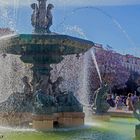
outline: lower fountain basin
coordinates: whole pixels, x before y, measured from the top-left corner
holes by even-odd
[[[51,140],[55,140],[53,139],[60,140],[64,139],[71,140],[114,140],[135,140],[135,125],[139,122],[135,119],[129,118],[111,118],[110,122],[102,122],[97,123],[95,122],[89,123],[82,127],[68,128],[64,128],[54,129],[47,132],[39,132],[35,131],[32,129],[28,129],[22,128],[24,129],[12,128],[5,128],[1,127],[0,130],[1,135],[3,135],[3,140],[32,140],[30,139],[39,140],[47,140],[45,139]]]

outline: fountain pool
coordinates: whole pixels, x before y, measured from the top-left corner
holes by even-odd
[[[87,123],[85,126],[76,128],[71,128],[63,129],[65,128],[55,129],[45,132],[38,132],[32,129],[21,129],[15,128],[9,129],[11,128],[5,128],[1,127],[0,130],[1,135],[3,135],[3,140],[46,140],[46,139],[51,140],[94,140],[135,140],[135,135],[134,131],[135,126],[138,122],[134,119],[130,118],[132,119],[115,118],[111,118],[111,121],[109,122]]]

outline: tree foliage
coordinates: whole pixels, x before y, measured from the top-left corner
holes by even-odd
[[[125,86],[125,84],[128,79],[130,74],[128,70],[122,65],[122,61],[120,55],[117,53],[116,53],[110,49],[98,49],[100,50],[96,50],[95,54],[97,63],[100,71],[101,78],[103,83],[107,83],[111,87],[116,86],[120,88]],[[94,62],[92,61],[95,61],[91,59],[90,66],[89,71],[91,80],[94,81],[93,85],[95,85],[96,89],[99,85],[99,79],[97,71],[96,73],[96,68]]]

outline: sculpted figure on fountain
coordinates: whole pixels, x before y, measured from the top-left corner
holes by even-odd
[[[30,96],[31,96],[33,92],[31,83],[29,82],[29,78],[26,76],[25,75],[22,79],[24,85],[23,86],[23,90],[25,91],[23,91],[25,95]]]
[[[96,95],[95,99],[94,103],[95,101],[93,108],[92,107],[93,111],[95,111],[96,114],[102,114],[107,112],[110,106],[109,107],[109,103],[108,105],[106,98],[107,100],[107,96],[109,91],[109,86],[106,84],[103,85],[95,91],[95,95]],[[95,106],[95,110],[94,108]]]
[[[50,28],[50,27],[52,24],[52,20],[53,18],[51,10],[54,8],[53,4],[48,4],[47,8],[46,5],[47,0],[38,0],[38,4],[35,3],[31,4],[31,8],[33,9],[33,12],[31,16],[31,23],[34,28],[35,28],[34,31],[36,33],[51,33]]]

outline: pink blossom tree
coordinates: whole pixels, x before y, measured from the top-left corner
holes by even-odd
[[[126,85],[125,84],[129,77],[130,73],[123,65],[122,62],[122,55],[119,54],[115,52],[110,49],[101,49],[97,51],[95,55],[96,55],[96,59],[100,70],[101,76],[103,83],[106,83],[111,86],[111,87],[116,86],[122,87]]]

